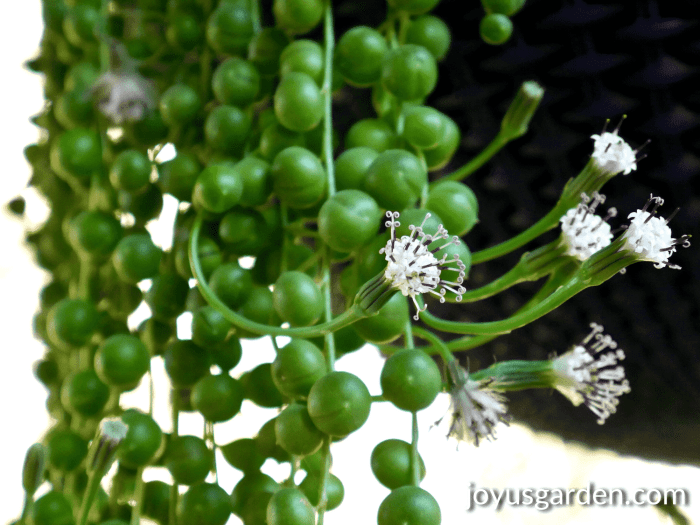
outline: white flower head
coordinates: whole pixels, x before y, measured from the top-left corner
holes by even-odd
[[[404,296],[410,296],[418,311],[413,319],[418,321],[420,311],[424,311],[427,307],[420,308],[415,297],[425,293],[430,293],[440,298],[441,303],[445,301],[444,295],[449,290],[457,295],[457,301],[461,301],[461,295],[467,290],[460,285],[464,281],[466,267],[456,253],[450,261],[445,253],[440,260],[435,254],[449,245],[461,243],[460,238],[454,235],[450,241],[435,249],[429,251],[428,246],[437,239],[448,239],[449,235],[441,223],[436,233],[432,235],[423,232],[423,226],[431,214],[427,213],[420,227],[409,225],[410,235],[397,239],[395,230],[400,224],[397,220],[400,213],[387,211],[386,215],[390,220],[384,224],[391,229],[391,238],[379,252],[385,254],[385,258],[388,263],[384,276],[394,287],[399,289]],[[441,272],[447,270],[458,272],[457,278],[453,281],[441,280]]]
[[[140,120],[153,108],[155,104],[151,86],[147,80],[135,73],[131,74],[108,71],[99,77],[92,89],[99,110],[115,124],[120,124]]]
[[[500,422],[507,424],[509,420],[504,396],[488,387],[491,379],[474,380],[470,379],[467,371],[455,361],[447,362],[447,366],[451,384],[451,424],[447,437],[454,437],[460,441],[469,441],[478,446],[480,439],[486,438],[492,441],[495,437],[495,427]]]
[[[608,121],[600,135],[595,134],[590,137],[594,140],[594,149],[592,158],[599,168],[609,173],[616,174],[622,172],[625,176],[632,171],[637,169],[637,161],[636,154],[640,149],[633,150],[628,143],[621,138],[618,133],[621,123],[627,117],[623,116],[620,122],[612,132],[605,132]]]
[[[588,259],[591,255],[610,244],[613,237],[610,226],[607,222],[610,218],[615,217],[617,213],[616,208],[610,208],[606,216],[602,218],[595,214],[596,207],[605,201],[605,196],[594,191],[592,200],[584,192],[581,196],[583,201],[576,207],[569,210],[560,220],[562,231],[562,237],[561,242],[566,245],[567,249],[565,253],[582,261]]]
[[[603,335],[604,327],[595,323],[591,323],[592,331],[577,345],[573,349],[552,361],[552,369],[555,375],[556,388],[576,406],[583,403],[598,417],[597,424],[603,424],[608,417],[615,412],[621,395],[630,392],[629,382],[625,377],[624,367],[618,363],[626,356],[609,334]]]
[[[663,219],[655,215],[659,206],[663,204],[663,198],[651,196],[643,208],[632,213],[627,217],[632,219],[624,235],[625,244],[624,248],[638,255],[641,259],[654,262],[656,268],[662,268],[666,266],[675,269],[680,269],[680,266],[674,265],[667,262],[671,255],[679,244],[686,248],[690,246],[689,235],[683,235],[678,239],[674,239],[668,224],[678,210],[673,213],[668,219]],[[653,208],[649,212],[647,208],[654,202]]]

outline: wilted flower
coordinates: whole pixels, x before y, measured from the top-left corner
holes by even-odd
[[[461,301],[461,295],[467,290],[460,285],[464,279],[466,267],[456,254],[449,262],[445,253],[440,260],[435,256],[437,252],[452,244],[460,244],[460,238],[454,235],[451,241],[433,250],[428,250],[428,246],[438,239],[449,239],[449,234],[441,224],[434,235],[425,234],[421,229],[431,214],[427,213],[421,226],[409,225],[410,235],[396,239],[395,228],[401,225],[398,221],[399,212],[387,212],[386,215],[390,220],[386,222],[386,226],[391,228],[391,238],[379,252],[384,254],[388,264],[383,276],[390,282],[392,287],[399,289],[404,296],[410,296],[418,311],[414,317],[415,321],[419,319],[419,312],[424,311],[427,307],[420,308],[415,297],[425,293],[430,293],[440,298],[441,303],[445,301],[444,295],[449,290],[457,295],[457,301]],[[450,270],[459,273],[454,281],[441,280],[441,271]]]
[[[504,396],[489,388],[490,379],[472,380],[466,370],[454,360],[447,363],[451,386],[450,394],[451,398],[451,405],[450,409],[452,417],[448,437],[454,437],[460,441],[472,441],[477,447],[480,439],[486,438],[491,439],[495,438],[494,428],[500,422],[507,423],[509,419]]]
[[[610,226],[606,223],[609,218],[616,216],[617,212],[616,208],[610,208],[606,216],[602,218],[595,214],[596,207],[605,201],[605,196],[594,192],[591,204],[587,205],[591,200],[586,194],[582,194],[582,202],[575,208],[570,209],[560,220],[562,231],[562,243],[566,245],[567,249],[565,253],[582,261],[587,259],[594,253],[610,244],[613,237]]]
[[[618,363],[626,357],[610,335],[603,335],[603,326],[591,322],[592,331],[573,349],[552,361],[552,370],[554,374],[554,386],[576,406],[584,403],[598,418],[597,423],[602,425],[610,415],[615,412],[621,395],[630,392],[629,383],[625,377],[624,368]]]
[[[119,73],[108,71],[99,77],[92,89],[98,108],[103,114],[116,124],[140,120],[155,106],[154,98],[150,84],[142,77],[135,73]]]

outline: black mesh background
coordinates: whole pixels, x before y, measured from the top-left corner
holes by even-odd
[[[509,395],[512,415],[534,428],[555,432],[566,438],[639,456],[676,462],[700,463],[700,293],[700,257],[697,250],[700,197],[696,176],[700,168],[700,31],[690,2],[634,2],[531,0],[513,19],[516,31],[505,46],[489,46],[478,38],[478,23],[484,12],[478,2],[443,0],[434,13],[449,23],[454,37],[450,53],[440,65],[440,84],[428,102],[455,119],[464,133],[461,148],[448,170],[462,165],[493,138],[507,105],[522,81],[535,79],[548,90],[526,136],[512,143],[467,180],[479,199],[481,222],[464,238],[473,252],[507,239],[531,225],[553,205],[566,181],[580,171],[592,151],[591,134],[600,132],[607,117],[615,124],[624,112],[628,115],[620,133],[634,148],[651,139],[643,151],[648,155],[629,176],[616,176],[603,190],[609,199],[600,209],[615,206],[620,211],[614,225],[624,224],[626,215],[642,206],[651,192],[667,200],[659,212],[666,217],[678,206],[682,208],[671,224],[675,236],[693,234],[697,244],[672,256],[683,270],[655,269],[651,263],[636,264],[598,288],[589,289],[546,317],[469,353],[470,368],[478,368],[505,359],[544,359],[553,351],[561,353],[587,333],[590,321],[600,322],[626,352],[625,366],[633,391],[622,397],[618,412],[600,428],[586,407],[575,408],[558,392],[532,391]],[[486,321],[503,318],[524,302],[540,283],[520,286],[489,300],[462,306],[431,306],[431,311],[444,317]],[[386,14],[372,2],[342,2],[337,7],[337,35],[355,24],[378,25]],[[518,260],[519,253],[473,267],[469,284],[476,287],[502,274]],[[368,91],[348,90],[349,120],[371,116]],[[559,234],[554,232],[527,247],[537,247]]]

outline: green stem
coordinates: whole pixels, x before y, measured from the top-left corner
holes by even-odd
[[[462,296],[462,302],[474,302],[492,296],[521,282],[534,281],[552,273],[561,266],[567,263],[572,259],[563,255],[566,248],[558,239],[549,244],[531,252],[525,253],[514,267],[502,276],[483,286],[466,292]]]
[[[535,388],[552,388],[552,362],[548,360],[527,361],[525,360],[512,360],[494,364],[489,367],[470,374],[470,378],[474,380],[479,380],[492,378],[493,380],[489,385],[490,388],[501,391],[516,391]]]
[[[289,241],[289,232],[287,231],[289,226],[288,215],[288,210],[286,204],[280,204],[280,216],[283,234],[281,253],[280,272],[283,273],[287,271],[288,267]]]
[[[324,97],[323,148],[323,152],[328,186],[328,193],[329,197],[334,195],[336,190],[334,168],[332,133],[333,129],[332,114],[332,88],[333,60],[335,41],[334,34],[332,5],[331,0],[326,0],[324,16],[324,75],[322,88],[322,92]]]
[[[475,157],[457,170],[443,177],[432,183],[432,185],[445,180],[460,181],[466,178],[473,173],[487,162],[509,142],[508,137],[499,132],[493,140]]]
[[[303,263],[296,268],[296,271],[305,272],[313,266],[322,256],[322,251],[320,250],[307,258]]]
[[[503,334],[489,335],[467,336],[445,343],[432,333],[416,327],[413,328],[414,333],[432,344],[429,347],[417,347],[430,355],[440,354],[444,359],[448,358],[445,349],[451,354],[454,352],[473,349],[483,345],[498,337]],[[560,267],[550,276],[548,280],[532,298],[518,310],[522,311],[530,309],[533,305],[537,304],[549,295],[570,278],[573,273],[578,269],[578,265],[574,261],[568,264]],[[392,355],[397,349],[394,347],[387,346],[380,348],[385,355]]]
[[[570,209],[574,207],[580,202],[582,193],[590,196],[595,192],[600,190],[605,183],[613,177],[615,173],[606,172],[596,166],[592,158],[577,176],[569,180],[563,190],[558,202],[550,212],[531,227],[509,240],[487,249],[472,253],[472,264],[476,264],[502,256],[524,245],[545,232],[557,226],[561,217]]]
[[[99,40],[99,49],[100,71],[104,73],[110,70],[110,49],[107,37],[107,23],[109,19],[109,0],[102,0],[100,7],[100,22],[99,22],[101,34]]]
[[[260,335],[285,335],[291,337],[311,338],[327,334],[349,325],[366,316],[357,305],[352,307],[330,321],[316,326],[293,328],[282,328],[278,326],[266,325],[252,321],[235,312],[220,300],[207,283],[202,270],[197,248],[203,220],[202,214],[198,214],[191,229],[188,247],[191,270],[196,278],[198,288],[208,304],[217,309],[226,319],[237,327]]]
[[[425,351],[430,348],[434,348],[436,353],[440,355],[443,360],[447,363],[455,360],[455,359],[447,344],[442,341],[437,335],[429,331],[419,327],[413,327],[413,331],[416,336],[432,344],[432,347],[422,348],[418,348]]]
[[[19,522],[23,524],[29,523],[29,518],[33,507],[34,501],[33,494],[25,493],[24,505],[21,516]]]
[[[218,472],[216,455],[217,447],[214,430],[214,424],[211,422],[207,422],[207,434],[212,446],[213,458],[213,472],[216,480],[218,483]]]
[[[332,134],[333,127],[332,114],[332,87],[333,59],[335,39],[334,34],[332,4],[331,0],[326,0],[324,12],[324,77],[322,90],[324,97],[323,159],[326,171],[328,194],[329,198],[333,196],[336,191],[334,169]],[[327,488],[331,465],[330,436],[324,439],[322,452],[323,464],[320,475],[319,501],[317,509],[317,525],[323,525],[325,513],[328,501]],[[329,246],[322,246],[324,256],[322,272],[324,299],[324,317],[327,325],[333,324],[333,319],[331,289],[331,250]],[[325,332],[325,354],[329,372],[334,370],[335,362],[335,341],[333,331]],[[355,311],[354,305],[344,313]]]
[[[171,414],[172,424],[172,438],[176,438],[179,433],[179,392],[172,388],[171,393],[171,400],[172,410]],[[173,478],[173,483],[170,489],[169,516],[169,525],[177,525],[176,509],[179,493],[178,484]]]
[[[407,31],[410,25],[410,14],[402,10],[398,12],[399,29],[398,34],[398,41],[400,45],[405,44],[406,40]]]
[[[140,525],[140,515],[143,503],[144,489],[143,474],[144,466],[137,467],[136,476],[136,482],[134,492],[134,497],[135,503],[132,509],[130,525]]]
[[[418,448],[418,442],[419,434],[418,427],[417,412],[413,411],[412,414],[412,430],[411,453],[412,484],[415,486],[420,486],[420,474]]]
[[[154,385],[153,376],[151,368],[150,361],[149,362],[148,378],[149,388],[149,405],[148,414],[153,417],[154,401],[155,394],[154,389]]]
[[[425,311],[420,314],[422,320],[428,325],[438,330],[452,333],[478,335],[494,335],[508,333],[529,323],[545,315],[565,302],[569,299],[589,286],[586,282],[582,281],[578,276],[574,275],[571,279],[557,290],[537,304],[506,319],[498,321],[478,323],[468,323],[442,320]]]
[[[512,238],[499,244],[472,254],[472,264],[478,264],[507,254],[523,246],[549,230],[557,226],[560,219],[571,207],[568,203],[563,203],[560,201],[549,213],[529,228]]]
[[[328,188],[328,197],[335,195],[335,176],[333,158],[333,116],[332,112],[333,70],[333,56],[335,44],[335,35],[333,29],[333,10],[331,0],[326,0],[323,21],[324,60],[323,83],[322,89],[324,106],[323,125],[323,159],[326,170],[326,180]],[[331,468],[331,439],[329,435],[323,441],[323,465],[319,482],[318,509],[317,525],[322,525],[328,503],[327,487]],[[333,324],[333,313],[331,295],[331,250],[329,246],[323,246],[323,286],[325,325]],[[329,372],[335,368],[335,338],[332,331],[325,333],[325,352]],[[354,306],[344,313],[356,311]]]
[[[79,516],[78,521],[78,525],[86,525],[92,505],[100,485],[100,481],[104,474],[104,472],[98,469],[90,472],[86,489],[84,494]]]
[[[324,298],[324,314],[327,325],[333,322],[331,287],[331,276],[330,265],[331,251],[329,246],[324,246],[325,254],[323,268]],[[336,356],[334,335],[333,332],[325,333],[325,348],[328,370],[332,371],[334,368]]]
[[[257,34],[261,32],[262,28],[260,12],[259,0],[250,0],[250,9],[253,27],[254,34]]]
[[[323,525],[325,512],[328,504],[327,487],[330,472],[331,460],[331,451],[330,453],[331,436],[324,437],[322,452],[323,450],[323,464],[320,472],[319,489],[319,502],[317,508],[317,512],[318,516],[317,521],[317,525]]]

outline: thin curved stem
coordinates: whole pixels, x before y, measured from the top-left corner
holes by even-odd
[[[499,132],[493,140],[475,157],[457,170],[439,179],[432,183],[432,185],[445,180],[460,181],[466,178],[473,173],[487,162],[506,145],[509,141],[508,137]]]
[[[194,276],[197,280],[197,287],[209,305],[215,308],[230,322],[235,326],[254,333],[264,335],[285,335],[292,337],[310,338],[324,335],[335,331],[351,324],[365,316],[358,306],[353,306],[331,321],[316,326],[292,328],[282,328],[278,326],[261,324],[250,320],[232,310],[224,303],[217,296],[207,283],[202,270],[197,248],[203,220],[202,214],[198,214],[191,229],[188,247],[190,266]]]
[[[587,287],[589,286],[576,276],[573,276],[568,282],[540,302],[528,309],[520,311],[514,315],[506,319],[498,321],[478,323],[467,323],[444,320],[434,316],[426,311],[420,313],[421,319],[428,325],[438,330],[450,333],[493,336],[510,332],[527,324],[547,314]]]
[[[418,348],[424,351],[430,348],[435,348],[435,353],[439,354],[446,363],[455,360],[446,343],[445,343],[435,334],[429,331],[419,327],[414,327],[413,331],[416,336],[432,344],[432,347]]]
[[[471,261],[473,265],[481,263],[507,254],[523,246],[541,235],[557,226],[560,219],[570,207],[568,203],[564,203],[560,202],[546,215],[529,228],[512,238],[497,245],[473,253]]]
[[[557,239],[551,243],[531,252],[525,253],[514,267],[500,277],[485,285],[462,294],[462,302],[472,302],[487,298],[503,291],[519,283],[538,280],[557,271],[561,266],[569,263],[573,259],[563,255],[567,248]],[[448,302],[456,302],[452,300]]]

